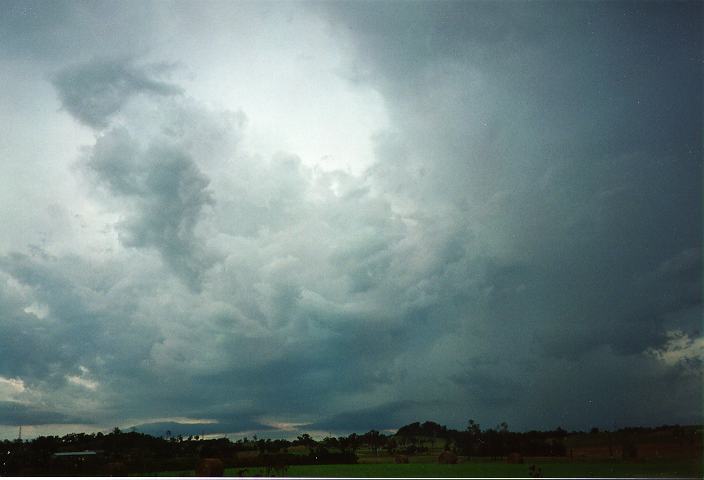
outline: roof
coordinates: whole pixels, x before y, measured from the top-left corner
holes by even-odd
[[[53,456],[81,456],[92,455],[96,455],[97,453],[96,451],[88,450],[86,451],[64,452],[58,452],[53,454]]]

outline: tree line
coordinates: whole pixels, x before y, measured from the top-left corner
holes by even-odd
[[[207,439],[197,436],[172,435],[169,430],[159,437],[133,431],[124,432],[117,428],[108,433],[73,433],[62,436],[42,436],[29,440],[4,440],[0,446],[0,476],[54,474],[64,471],[68,473],[105,475],[105,465],[121,465],[121,473],[141,473],[169,470],[175,471],[192,469],[198,458],[220,457],[228,467],[249,467],[275,465],[356,463],[359,455],[412,455],[427,454],[440,449],[467,457],[490,457],[495,459],[514,454],[529,456],[566,456],[565,440],[568,435],[584,432],[568,432],[562,428],[546,431],[512,432],[504,421],[495,427],[483,428],[473,420],[469,420],[464,430],[458,430],[430,421],[409,423],[391,434],[372,429],[364,434],[352,433],[348,435],[330,436],[316,440],[306,432],[291,440],[247,437],[233,441],[227,438]],[[623,432],[642,432],[672,427],[663,426],[654,428],[623,429]],[[56,453],[93,451],[83,457],[79,455],[60,456]],[[598,429],[592,429],[592,433],[598,433]]]

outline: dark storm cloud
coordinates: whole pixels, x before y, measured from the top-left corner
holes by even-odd
[[[65,274],[53,269],[52,265],[63,263],[49,257],[37,261],[25,255],[15,254],[0,259],[0,269],[22,284],[34,288],[40,300],[52,306],[52,313],[68,321],[52,328],[23,310],[24,306],[16,300],[5,302],[4,308],[5,327],[9,334],[3,336],[4,351],[11,354],[3,364],[5,374],[44,379],[51,374],[50,365],[59,363],[63,366],[77,362],[86,349],[92,349],[93,345],[75,343],[72,341],[79,330],[86,338],[92,338],[102,326],[93,322],[89,310],[73,284],[67,281]]]
[[[468,397],[472,398],[480,403],[484,405],[501,406],[506,406],[514,403],[516,398],[520,398],[521,395],[525,393],[525,387],[520,385],[514,380],[503,376],[498,372],[491,368],[480,368],[472,367],[459,374],[453,375],[452,380],[464,388]]]
[[[106,56],[66,67],[65,53],[100,29],[94,19],[118,12],[109,4],[52,4],[26,17],[14,3],[9,10],[21,27],[0,19],[2,40],[18,33],[5,54],[61,63],[52,83],[66,112],[94,130],[77,157],[78,203],[87,203],[95,238],[66,222],[67,245],[13,246],[0,257],[0,394],[36,407],[48,422],[80,408],[95,424],[129,426],[160,435],[266,431],[273,425],[305,424],[304,429],[347,432],[391,428],[428,418],[457,427],[472,417],[487,427],[505,419],[512,428],[584,428],[632,423],[693,422],[700,420],[701,368],[701,5],[692,3],[325,2],[305,5],[306,20],[329,22],[341,44],[339,69],[355,88],[370,88],[382,96],[390,126],[375,137],[376,156],[363,174],[321,169],[292,152],[265,158],[256,151],[258,131],[246,138],[244,113],[217,110],[181,93],[166,63],[138,63],[130,57]],[[212,24],[176,8],[149,29],[140,23],[159,16],[156,2],[151,8],[128,4],[118,22],[104,26],[111,34],[104,53],[87,47],[82,55],[120,53],[127,43],[172,44],[174,27],[187,22],[207,52],[226,55]],[[207,3],[201,13],[224,23],[239,9]],[[48,46],[61,28],[46,17],[54,14],[74,32],[53,49]],[[199,71],[207,88],[219,82],[224,71]]]
[[[409,408],[423,407],[418,402],[408,401],[399,401],[385,404],[378,406],[339,413],[306,426],[314,430],[319,430],[339,432],[352,432],[363,433],[371,428],[379,430],[388,429],[395,429],[402,425],[407,421]]]
[[[597,187],[610,191],[632,175],[635,191],[654,203],[654,210],[674,213],[680,229],[694,207],[691,201],[701,192],[698,182],[685,173],[698,165],[701,86],[700,24],[696,19],[700,6],[685,2],[676,4],[613,2],[596,5],[583,4],[466,2],[428,2],[409,5],[393,3],[333,2],[322,6],[329,16],[355,40],[364,56],[359,58],[358,69],[370,75],[365,81],[383,89],[397,118],[397,147],[412,153],[415,147],[403,135],[433,132],[428,138],[429,149],[400,163],[394,150],[376,167],[381,175],[386,169],[416,195],[463,197],[482,202],[503,189],[514,191],[522,186],[513,172],[521,171],[530,190],[550,179],[560,184],[551,186],[545,198],[560,201],[567,195],[571,205],[586,204]],[[628,163],[618,156],[633,155]],[[544,208],[537,209],[532,215],[544,214]]]
[[[28,405],[17,402],[5,401],[0,401],[0,425],[23,425],[28,426],[32,425],[53,424],[86,424],[91,422],[86,419]]]
[[[190,388],[187,398],[178,398],[180,393],[170,400],[170,404],[181,404],[183,411],[191,411],[196,416],[206,414],[225,421],[228,417],[242,415],[252,418],[277,412],[281,416],[308,417],[310,405],[317,405],[327,411],[326,404],[332,404],[347,396],[371,391],[390,382],[390,362],[405,343],[382,327],[370,327],[365,331],[351,328],[344,334],[315,329],[307,329],[295,320],[291,320],[292,327],[301,331],[292,331],[286,340],[273,333],[267,338],[250,338],[233,336],[228,343],[228,348],[218,352],[229,363],[221,373],[194,375],[189,382]],[[252,400],[255,411],[242,414],[224,412],[218,404],[227,398]],[[271,349],[274,344],[278,353],[274,358],[257,362],[255,367],[246,357]],[[292,305],[287,311],[288,316],[295,318],[308,316],[306,310],[299,305]],[[335,316],[332,312],[325,320],[329,321]]]
[[[6,285],[16,285],[0,294],[0,311],[2,322],[0,376],[7,378],[20,378],[24,381],[19,397],[28,407],[15,406],[23,417],[8,416],[8,423],[23,418],[28,420],[12,425],[29,424],[34,413],[45,420],[38,420],[33,424],[52,423],[98,423],[110,418],[116,406],[130,404],[113,395],[120,391],[136,391],[135,384],[145,379],[143,363],[157,338],[154,325],[133,315],[139,302],[135,288],[143,294],[150,289],[145,285],[116,285],[113,279],[117,276],[136,274],[137,269],[127,273],[119,264],[89,265],[78,257],[56,258],[46,255],[27,256],[16,254],[0,258],[0,276]],[[37,305],[46,313],[38,315],[27,310],[27,305]],[[80,419],[75,418],[78,411],[84,412]],[[44,411],[60,413],[50,415]]]
[[[499,357],[495,365],[471,366],[450,376],[488,412],[500,398],[507,407],[523,398],[517,393],[535,383],[548,364],[568,358],[590,366],[605,360],[610,350],[627,358],[666,341],[666,332],[678,327],[692,332],[701,308],[701,260],[694,252],[701,249],[701,21],[701,5],[621,2],[590,4],[464,2],[384,3],[337,2],[318,5],[320,12],[357,44],[359,55],[349,78],[377,87],[386,95],[395,130],[378,138],[379,162],[372,167],[373,177],[386,190],[441,216],[453,203],[471,228],[474,245],[486,245],[484,255],[509,268],[522,269],[505,290],[501,274],[486,269],[473,284],[455,284],[468,328],[475,330],[464,341],[488,342],[513,353],[513,357],[483,351],[481,359]],[[677,396],[685,411],[697,411],[682,392],[701,387],[690,379],[681,379]],[[568,384],[595,385],[600,375],[586,366],[580,376],[565,380]],[[615,362],[624,377],[637,378],[635,363]],[[644,419],[650,406],[628,399]],[[654,383],[665,382],[645,360]],[[454,359],[464,363],[472,357],[456,352]],[[652,396],[666,390],[654,387]]]
[[[175,95],[183,92],[179,87],[153,78],[165,67],[158,65],[137,66],[127,57],[117,59],[95,59],[89,62],[65,68],[55,75],[53,83],[57,90],[63,107],[79,121],[93,128],[105,128],[110,118],[132,97],[139,94],[156,95]]]
[[[116,198],[126,200],[129,212],[118,226],[121,235],[120,240],[125,246],[154,248],[159,251],[164,261],[178,273],[191,286],[198,286],[201,266],[205,260],[199,250],[194,231],[204,208],[214,202],[209,189],[209,180],[194,163],[187,151],[173,145],[152,144],[145,148],[124,129],[116,128],[109,131],[97,141],[92,153],[85,163],[86,170]]]
[[[32,257],[19,254],[14,254],[0,259],[0,269],[18,283],[31,289],[31,296],[22,298],[6,298],[4,317],[12,320],[6,325],[14,334],[2,336],[10,350],[17,353],[6,360],[18,370],[6,372],[11,376],[20,375],[35,378],[30,372],[37,368],[37,379],[43,379],[39,372],[50,374],[53,367],[60,365],[60,374],[69,372],[81,362],[92,365],[95,353],[111,357],[132,356],[145,345],[137,339],[154,335],[148,333],[149,326],[144,325],[144,331],[129,319],[129,312],[134,309],[134,302],[128,299],[133,286],[116,287],[111,277],[121,269],[115,265],[106,264],[95,272],[79,258]],[[24,310],[24,304],[38,302],[48,306],[48,318],[40,319]],[[115,369],[128,368],[123,359],[106,367]],[[84,342],[75,342],[75,338],[83,338]],[[131,323],[131,330],[124,327]]]

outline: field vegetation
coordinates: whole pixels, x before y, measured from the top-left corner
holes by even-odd
[[[529,465],[522,464],[509,464],[499,461],[483,461],[479,459],[452,465],[416,462],[409,464],[379,463],[293,466],[288,469],[285,476],[294,477],[353,477],[357,478],[382,477],[451,477],[458,478],[477,477],[481,478],[514,477],[529,477]],[[661,460],[645,462],[605,461],[592,460],[573,462],[541,459],[533,463],[540,468],[544,477],[660,477],[665,478],[682,477],[701,478],[702,470],[701,464],[695,460]],[[194,470],[158,472],[155,476],[179,476],[186,477],[194,475]],[[256,468],[248,471],[249,476],[266,476],[266,468]],[[238,477],[239,468],[229,468],[224,470],[224,476]]]
[[[393,433],[385,434],[372,430],[364,434],[316,439],[305,433],[293,440],[244,438],[233,441],[226,438],[210,439],[169,434],[159,437],[116,429],[108,434],[73,434],[62,437],[42,437],[29,441],[4,441],[0,455],[0,475],[89,475],[190,476],[197,475],[324,477],[555,477],[702,477],[702,428],[697,426],[665,426],[654,428],[630,428],[613,431],[568,432],[560,428],[549,431],[511,432],[505,423],[485,430],[471,420],[463,431],[453,430],[434,422],[412,423]],[[196,469],[205,462],[211,466],[207,473]]]

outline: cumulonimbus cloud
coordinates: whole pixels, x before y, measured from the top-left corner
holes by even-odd
[[[358,430],[387,427],[427,418],[460,426],[470,417],[486,425],[505,420],[517,428],[613,426],[614,416],[638,423],[648,419],[683,422],[699,418],[700,380],[682,373],[682,364],[696,361],[700,345],[701,295],[700,216],[700,134],[692,105],[701,92],[685,82],[699,76],[686,58],[700,55],[692,24],[682,15],[680,34],[693,41],[688,48],[667,49],[655,3],[633,13],[627,4],[600,5],[596,37],[587,27],[593,11],[578,5],[532,8],[482,3],[385,4],[381,3],[310,4],[301,12],[308,25],[330,26],[348,47],[340,73],[383,96],[391,127],[375,136],[376,154],[362,174],[316,168],[293,152],[260,156],[242,113],[203,104],[170,81],[163,66],[117,57],[65,67],[52,80],[64,111],[91,130],[70,125],[87,136],[74,170],[92,235],[65,221],[64,237],[83,240],[69,253],[47,242],[0,255],[0,374],[27,387],[33,406],[68,416],[76,404],[101,425],[131,419],[128,425],[149,424],[167,416],[216,420],[208,430],[275,424]],[[219,61],[232,52],[218,49],[210,25],[182,18]],[[208,17],[226,20],[236,10],[213,5]],[[661,54],[662,63],[631,51],[633,44]],[[586,398],[596,398],[588,409],[571,407]]]

